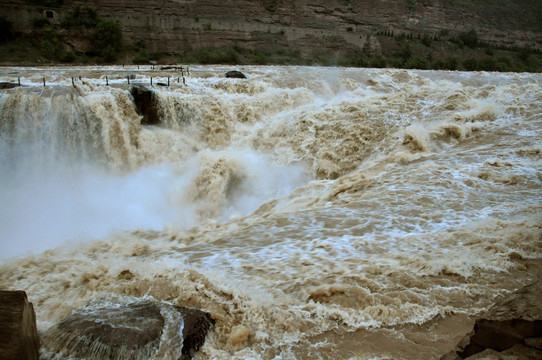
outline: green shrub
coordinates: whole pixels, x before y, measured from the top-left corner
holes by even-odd
[[[451,43],[456,45],[458,49],[463,49],[464,45],[465,45],[462,40],[457,37],[454,37],[450,39],[450,41]]]
[[[58,55],[58,60],[63,63],[72,63],[75,61],[76,57],[74,53],[70,51],[60,51]]]
[[[457,70],[459,64],[458,60],[454,57],[447,57],[443,59],[438,59],[438,60],[434,62],[433,67],[434,69],[441,70]]]
[[[501,72],[507,72],[512,71],[512,68],[509,62],[504,61],[500,61],[498,58],[495,66],[495,70]]]
[[[466,59],[463,63],[463,67],[468,71],[474,71],[478,70],[478,60],[474,58],[468,58],[470,59]]]
[[[412,49],[410,43],[404,43],[401,48],[396,54],[396,55],[400,57],[404,60],[406,60],[412,57]]]
[[[479,61],[478,65],[478,69],[480,70],[489,71],[496,71],[497,69],[497,61],[492,57],[488,56]]]
[[[430,64],[428,60],[416,56],[409,59],[405,62],[404,67],[408,69],[428,69],[430,68]]]
[[[255,49],[252,56],[251,61],[256,64],[259,65],[266,65],[270,63],[270,53],[267,52],[262,50],[256,49]]]
[[[447,29],[443,29],[439,32],[438,36],[441,37],[445,37],[449,35],[449,30]]]
[[[218,48],[212,47],[210,48],[202,49],[190,55],[185,57],[184,61],[187,61],[191,63],[204,64],[235,64],[239,63],[240,54],[234,49],[228,49],[226,50]]]
[[[519,49],[518,56],[518,58],[524,62],[527,62],[532,52],[533,52],[531,48],[526,46]]]
[[[140,52],[133,58],[132,62],[135,64],[148,64],[150,57],[149,53],[145,50]]]
[[[497,58],[497,62],[500,63],[506,64],[507,66],[511,67],[512,64],[510,58],[503,56]]]
[[[393,58],[390,60],[390,64],[392,67],[397,69],[405,67],[404,66],[405,60],[401,58]]]
[[[95,45],[95,51],[107,61],[112,61],[116,59],[118,53],[122,47],[122,28],[120,23],[109,20],[101,20],[97,25],[91,35]]]
[[[424,35],[421,41],[424,46],[430,47],[432,42],[432,38],[428,34],[424,34]]]
[[[99,22],[99,18],[95,10],[90,8],[86,7],[77,6],[69,15],[63,18],[61,22],[61,26],[65,28],[69,28],[73,26],[83,26],[88,28],[92,28],[96,26]]]
[[[367,66],[367,62],[360,56],[350,56],[346,57],[342,57],[337,59],[337,63],[339,66],[352,67],[365,67]]]
[[[386,66],[386,61],[382,54],[376,54],[371,60],[369,64],[370,67],[377,68],[385,68]]]

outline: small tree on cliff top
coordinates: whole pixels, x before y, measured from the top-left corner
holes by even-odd
[[[103,57],[105,61],[112,61],[116,59],[118,53],[122,48],[122,28],[120,23],[109,20],[101,20],[96,26],[96,27],[92,33],[92,39],[94,40],[96,52]]]

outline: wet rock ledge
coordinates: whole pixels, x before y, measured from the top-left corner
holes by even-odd
[[[24,291],[0,291],[0,360],[27,360],[69,358],[88,359],[137,360],[160,359],[169,359],[190,360],[204,343],[207,333],[214,323],[210,315],[200,310],[181,307],[151,299],[120,298],[92,301],[43,333],[41,340],[38,335],[34,310]],[[42,346],[40,355],[40,339]]]
[[[214,323],[209,314],[199,310],[180,307],[154,300],[145,300],[133,299],[128,301],[100,301],[88,304],[45,332],[42,339],[48,356],[53,357],[58,354],[63,357],[75,357],[81,359],[147,360],[148,359],[191,359],[193,355],[203,345],[207,332]]]
[[[136,84],[131,87],[130,92],[133,98],[137,113],[142,116],[141,125],[156,125],[160,123],[159,108],[158,101],[156,97],[157,96],[152,90],[145,86],[141,84]]]
[[[35,314],[32,303],[28,303],[27,294],[23,291],[0,291],[0,359],[7,360],[35,360],[39,359],[39,339],[36,324]]]
[[[473,331],[464,338],[458,345],[458,350],[444,356],[440,360],[455,360],[466,359],[473,360],[480,359],[511,360],[515,359],[524,360],[531,360],[542,359],[542,261],[538,259],[527,263],[535,277],[534,282],[511,294],[495,305],[480,319],[476,321]]]

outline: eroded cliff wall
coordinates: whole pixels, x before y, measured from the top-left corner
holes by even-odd
[[[171,0],[152,1],[148,0],[76,1],[0,0],[1,14],[12,23],[15,31],[25,34],[31,34],[34,19],[41,16],[58,23],[78,6],[94,8],[100,17],[114,19],[122,24],[124,44],[128,45],[143,41],[148,50],[172,53],[184,53],[210,47],[224,47],[237,46],[266,50],[284,48],[299,50],[303,55],[319,54],[323,53],[337,55],[361,51],[378,51],[380,44],[373,35],[382,31],[392,31],[396,34],[405,33],[437,35],[444,30],[454,32],[476,30],[481,41],[508,46],[528,46],[542,50],[542,26],[539,22],[539,16],[542,12],[542,2],[534,0],[500,1],[479,0],[468,2],[457,0],[362,0],[358,1],[340,0],[323,1],[239,0]],[[84,29],[72,29],[62,32],[63,40],[76,51],[84,51],[89,47],[88,36]]]

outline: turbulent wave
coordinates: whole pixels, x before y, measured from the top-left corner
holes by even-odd
[[[144,297],[207,310],[217,322],[198,358],[434,358],[451,350],[475,316],[489,307],[495,299],[525,282],[519,259],[542,257],[542,95],[539,75],[277,67],[246,67],[249,80],[225,79],[223,67],[192,68],[186,85],[173,82],[171,87],[154,87],[161,124],[142,126],[127,85],[119,80],[108,88],[90,67],[86,79],[71,86],[71,69],[49,69],[54,87],[28,86],[2,92],[0,96],[1,243],[3,258],[0,287],[25,289],[37,308],[38,326],[44,330],[91,300],[110,295]],[[125,79],[124,70],[111,68],[109,79]],[[21,74],[37,82],[34,69],[21,70]],[[144,82],[151,73],[141,72],[135,81]]]

